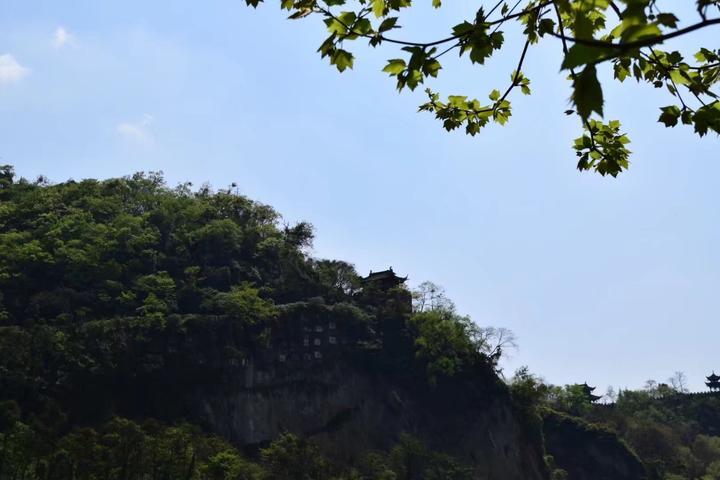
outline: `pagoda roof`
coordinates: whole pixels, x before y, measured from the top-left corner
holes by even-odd
[[[720,380],[720,376],[716,375],[713,370],[711,375],[706,377],[707,380],[714,383],[719,381]]]
[[[374,281],[378,280],[391,279],[401,281],[406,281],[408,277],[398,277],[393,270],[391,266],[388,270],[386,270],[375,272],[370,271],[368,276],[363,279],[366,281]]]
[[[580,385],[584,388],[583,389],[587,391],[587,392],[591,392],[595,390],[596,388],[597,387],[593,387],[589,386],[585,381],[584,383]]]

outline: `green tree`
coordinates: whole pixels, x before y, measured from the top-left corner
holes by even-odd
[[[263,473],[261,468],[243,458],[235,450],[229,449],[220,452],[209,458],[201,470],[202,476],[208,480],[258,480],[262,478]]]
[[[556,407],[563,411],[579,416],[588,413],[592,406],[591,400],[584,390],[582,385],[576,384],[572,385],[567,385],[563,388],[555,387],[552,392],[552,400]]]
[[[439,376],[452,376],[470,367],[477,359],[477,353],[470,339],[469,331],[474,326],[469,318],[442,311],[435,310],[416,314],[411,319],[411,323],[417,332],[415,338],[416,354],[418,358],[426,362],[428,378],[431,384],[436,384]]]
[[[514,333],[507,328],[482,327],[473,322],[470,317],[457,314],[453,303],[445,294],[444,288],[426,280],[411,292],[414,313],[410,320],[410,324],[414,331],[414,339],[417,357],[425,361],[427,365],[429,379],[432,384],[436,383],[439,375],[452,376],[478,362],[486,362],[499,371],[498,364],[505,350],[515,349],[517,346]]]
[[[397,445],[393,447],[388,456],[389,463],[399,479],[418,480],[442,480],[446,479],[463,480],[470,480],[473,476],[473,469],[461,464],[448,455],[432,450],[418,439],[407,434],[402,434]]]
[[[551,389],[541,378],[531,373],[526,365],[516,370],[509,383],[510,389],[514,400],[523,407],[531,409],[544,404],[547,402]]]
[[[13,184],[14,174],[14,167],[10,165],[0,165],[0,190],[8,187]]]
[[[236,318],[245,324],[250,325],[254,325],[265,322],[277,316],[277,310],[272,301],[261,298],[259,290],[246,283],[233,286],[229,292],[219,292],[207,300],[206,304],[206,308],[210,311],[227,315]]]
[[[327,477],[328,466],[322,457],[317,447],[290,433],[284,433],[268,447],[261,451],[262,464],[265,468],[267,473],[265,478],[275,480],[321,480]]]
[[[334,303],[346,300],[359,290],[361,285],[361,281],[353,265],[346,262],[334,260],[320,260],[314,263],[314,268],[318,276],[322,295],[327,302]]]
[[[522,0],[507,2],[503,0],[478,7],[475,17],[448,27],[445,37],[429,41],[403,38],[395,32],[401,27],[401,13],[417,4],[410,0],[281,0],[280,5],[290,13],[289,18],[321,17],[329,34],[317,51],[341,72],[353,67],[356,56],[347,48],[355,40],[365,40],[373,47],[388,47],[398,50],[382,70],[395,79],[398,90],[417,88],[427,80],[440,75],[442,57],[452,51],[480,66],[505,48],[505,34],[513,23],[520,23],[523,47],[518,55],[517,67],[510,74],[509,84],[492,90],[485,101],[463,95],[442,96],[427,88],[428,101],[420,106],[420,110],[434,114],[448,131],[463,127],[469,135],[475,135],[490,122],[505,124],[512,113],[511,99],[516,89],[527,95],[531,93],[530,82],[522,68],[533,47],[542,41],[554,41],[563,54],[561,69],[568,78],[574,108],[564,113],[577,115],[584,132],[573,144],[580,170],[593,170],[603,175],[616,176],[629,166],[628,139],[617,120],[604,121],[604,97],[598,65],[611,64],[614,80],[621,82],[630,77],[656,88],[666,87],[673,103],[660,107],[659,121],[671,128],[679,124],[690,125],[700,137],[710,132],[720,133],[720,102],[713,89],[720,80],[720,49],[697,46],[691,59],[676,50],[663,50],[658,47],[676,38],[689,35],[698,30],[720,25],[720,0],[695,0],[696,18],[682,24],[675,8],[654,0]],[[256,7],[264,0],[245,0],[248,5]],[[432,5],[440,9],[442,0],[432,0]]]
[[[456,308],[451,300],[446,296],[445,289],[441,286],[429,281],[424,281],[417,288],[412,291],[413,312],[423,312],[431,310],[445,310],[452,311]]]

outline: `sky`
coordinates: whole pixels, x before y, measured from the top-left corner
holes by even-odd
[[[530,49],[523,72],[532,80],[533,96],[513,95],[514,115],[506,127],[491,126],[474,138],[444,131],[432,115],[415,112],[424,99],[423,89],[398,95],[393,80],[380,71],[386,59],[400,56],[392,45],[373,50],[363,44],[351,45],[357,57],[355,67],[341,75],[315,52],[326,33],[319,18],[289,21],[274,0],[253,11],[240,0],[192,1],[0,0],[0,163],[14,164],[18,173],[31,179],[41,174],[55,180],[117,177],[139,171],[163,171],[170,185],[185,181],[224,188],[236,181],[242,194],[274,206],[288,222],[307,220],[316,227],[313,256],[351,261],[361,274],[390,267],[409,278],[410,287],[428,279],[444,287],[457,306],[479,324],[510,328],[518,338],[519,347],[503,365],[507,375],[523,364],[555,385],[587,381],[599,388],[640,388],[648,378],[663,381],[678,371],[686,372],[691,390],[703,390],[704,375],[720,370],[719,335],[720,286],[719,137],[699,138],[686,128],[667,129],[656,122],[659,107],[673,103],[665,92],[630,83],[605,83],[605,119],[619,119],[632,140],[632,166],[617,179],[576,171],[572,140],[582,132],[577,120],[562,113],[569,108],[568,82],[560,71],[561,49],[553,38]],[[522,45],[510,29],[504,53],[479,69],[448,55],[439,79],[428,85],[446,94],[464,94],[480,98],[507,85]],[[405,27],[395,35],[418,40],[441,38],[451,26],[473,16],[479,0],[451,0],[439,12],[423,4],[400,21]],[[717,31],[703,31],[672,45],[689,53],[696,44],[717,48]],[[681,26],[696,21],[686,11]]]

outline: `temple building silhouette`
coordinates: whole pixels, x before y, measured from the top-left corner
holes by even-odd
[[[716,375],[713,370],[711,375],[706,377],[707,381],[708,382],[705,382],[706,385],[710,390],[715,392],[720,391],[720,376]]]
[[[593,387],[589,386],[586,382],[580,385],[581,389],[582,387],[583,392],[585,395],[589,400],[589,401],[593,403],[602,398],[601,396],[594,395],[593,392],[596,388],[597,387]]]

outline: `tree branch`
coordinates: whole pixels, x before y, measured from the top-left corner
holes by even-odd
[[[554,4],[556,15],[558,22],[558,26],[561,33],[562,45],[564,54],[567,55],[569,50],[564,34],[564,25],[561,14],[556,4]],[[597,148],[596,146],[594,134],[588,119],[581,118],[584,124],[584,125],[590,136],[591,144],[591,149],[598,152],[602,154]],[[569,69],[574,83],[576,80],[577,76],[573,68]]]
[[[428,42],[414,42],[390,38],[383,35],[371,34],[363,34],[350,29],[350,26],[345,24],[328,9],[318,7],[316,12],[321,13],[343,25],[348,30],[348,34],[366,38],[377,38],[385,42],[406,46],[411,46],[425,48],[436,46],[466,37],[468,34],[450,36],[442,39]],[[485,22],[485,26],[492,26],[501,24],[508,20],[518,18],[530,13],[534,12],[554,3],[557,0],[547,0],[531,8],[515,13],[509,14],[499,19],[489,22]]]
[[[530,43],[531,43],[529,39],[526,41],[520,58],[511,84],[497,103],[504,101],[513,89],[517,86],[517,82],[520,77],[521,73],[521,69],[523,65]]]
[[[562,39],[565,42],[569,41],[575,43],[588,46],[621,50],[620,51],[651,46],[665,41],[706,27],[720,24],[720,18],[716,18],[700,22],[664,35],[656,36],[631,42],[624,42],[616,43],[594,39],[584,39],[572,37],[552,32],[547,32],[552,36]]]

